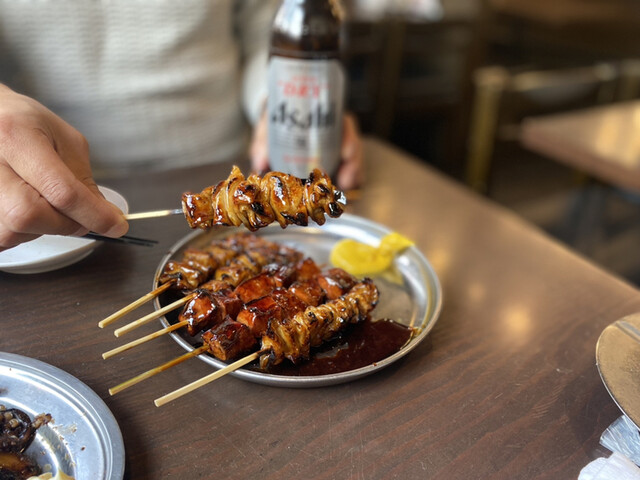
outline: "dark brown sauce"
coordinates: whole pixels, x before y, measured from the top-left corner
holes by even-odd
[[[379,362],[399,351],[411,338],[413,330],[392,320],[384,319],[373,321],[368,319],[350,326],[343,335],[319,348],[314,350],[312,358],[308,361],[297,366],[287,361],[270,368],[266,373],[278,375],[293,376],[313,376],[334,374],[353,370]]]

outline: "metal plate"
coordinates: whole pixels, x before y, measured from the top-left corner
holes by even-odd
[[[287,376],[262,373],[243,368],[230,374],[245,380],[274,386],[303,388],[330,385],[354,380],[379,370],[398,360],[415,348],[427,335],[437,321],[442,306],[442,294],[439,280],[430,264],[417,248],[411,247],[395,258],[395,267],[402,281],[398,284],[379,278],[374,279],[380,291],[380,299],[372,318],[389,318],[403,324],[417,328],[418,332],[407,345],[390,357],[365,367],[336,374],[312,376]],[[378,245],[382,237],[391,232],[388,228],[357,216],[344,214],[340,218],[328,220],[325,225],[304,227],[290,226],[285,229],[276,224],[255,232],[271,241],[282,243],[300,250],[319,264],[328,264],[330,251],[337,242],[348,237],[371,245]],[[173,246],[160,263],[155,274],[153,288],[158,285],[158,279],[166,263],[173,259],[180,259],[185,248],[203,246],[215,239],[238,233],[241,229],[221,227],[207,232],[197,231],[187,236]],[[199,345],[196,340],[185,333],[171,333],[177,343],[188,351]],[[205,353],[197,357],[218,369],[224,368],[227,364]],[[160,321],[166,327],[170,322],[163,316]],[[160,300],[155,299],[156,310],[162,307]]]
[[[33,417],[42,413],[50,413],[54,421],[38,429],[34,441],[25,453],[35,461],[45,471],[50,471],[54,474],[60,470],[78,480],[122,480],[124,473],[124,446],[120,430],[111,412],[95,392],[71,375],[53,366],[31,358],[0,352],[0,403],[8,408],[19,408]]]
[[[613,399],[625,415],[640,429],[640,313],[625,317],[609,325],[600,335],[596,348],[596,358],[597,366],[604,384]]]

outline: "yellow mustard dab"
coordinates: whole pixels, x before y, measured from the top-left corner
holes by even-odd
[[[331,263],[335,266],[341,268],[357,277],[378,275],[385,272],[392,266],[394,257],[407,248],[414,245],[414,242],[398,233],[394,232],[384,236],[377,247],[369,245],[350,239],[345,239],[338,242],[331,251],[330,258]]]

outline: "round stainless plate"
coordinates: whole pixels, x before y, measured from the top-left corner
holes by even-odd
[[[632,314],[616,321],[604,329],[599,338],[596,347],[596,362],[602,381],[613,399],[625,415],[640,429],[640,372],[639,368],[640,362],[640,314]]]
[[[365,367],[336,374],[312,376],[290,376],[267,374],[243,368],[231,374],[245,380],[274,386],[291,387],[314,387],[342,383],[370,374],[393,363],[414,349],[427,335],[438,319],[442,302],[442,294],[439,280],[430,264],[417,248],[411,247],[396,258],[395,265],[400,281],[396,283],[379,278],[374,279],[380,291],[380,301],[373,313],[374,318],[390,318],[400,323],[418,328],[418,332],[406,346],[388,358]],[[282,229],[278,224],[259,230],[256,234],[301,250],[319,264],[328,264],[330,251],[337,241],[348,238],[376,246],[382,237],[391,232],[388,228],[357,216],[345,214],[338,218],[329,220],[322,226],[296,227],[292,226]],[[160,263],[155,274],[153,288],[158,285],[158,279],[166,263],[173,259],[180,259],[185,248],[202,246],[217,238],[221,238],[239,232],[239,229],[225,227],[213,229],[207,232],[195,231],[174,245]],[[177,343],[189,352],[198,344],[185,333],[171,333]],[[199,355],[200,359],[219,369],[228,365],[209,355]],[[162,308],[160,300],[155,299],[155,309]],[[164,316],[161,321],[165,327],[170,323]]]
[[[78,480],[122,480],[124,473],[124,446],[120,430],[111,412],[101,399],[87,386],[71,375],[53,366],[31,358],[0,352],[0,403],[8,408],[19,408],[33,417],[42,413],[50,413],[54,421],[39,429],[33,442],[26,452],[43,470],[55,473],[60,470]]]

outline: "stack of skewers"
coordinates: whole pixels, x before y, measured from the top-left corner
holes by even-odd
[[[195,356],[208,353],[225,362],[234,361],[227,367],[156,400],[156,405],[160,406],[246,364],[258,360],[262,371],[288,360],[296,365],[309,359],[314,348],[336,337],[349,325],[366,319],[378,302],[378,289],[370,279],[359,280],[339,268],[323,269],[300,251],[272,242],[252,233],[238,233],[213,242],[201,248],[186,248],[181,259],[167,262],[158,281],[158,288],[100,322],[100,328],[109,325],[144,303],[167,291],[183,295],[180,299],[150,314],[115,330],[115,335],[119,336],[181,307],[177,323],[103,354],[105,359],[178,329],[202,340],[202,346],[112,388],[109,393],[115,394],[141,381]],[[305,180],[276,172],[262,178],[254,176],[246,178],[235,167],[229,178],[197,194],[183,194],[183,209],[191,227],[209,228],[214,225],[245,225],[252,231],[277,220],[283,228],[290,224],[306,225],[309,218],[320,224],[324,223],[324,213],[336,217],[342,213],[342,193],[335,189],[326,175],[316,171]]]

